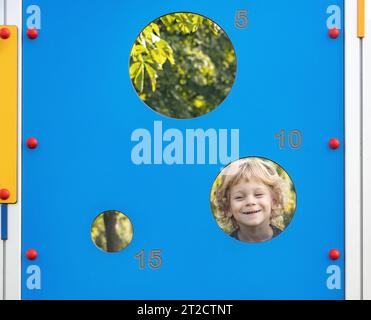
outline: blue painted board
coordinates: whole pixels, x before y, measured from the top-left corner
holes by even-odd
[[[39,138],[39,146],[36,150],[23,149],[22,160],[22,299],[344,299],[344,255],[336,263],[328,259],[328,251],[335,247],[344,253],[344,144],[335,152],[327,147],[327,141],[333,137],[344,138],[344,43],[342,32],[339,39],[333,40],[327,36],[327,7],[334,3],[343,10],[344,1],[301,0],[197,1],[139,1],[109,0],[83,0],[73,1],[25,0],[23,6],[23,28],[27,27],[27,6],[35,4],[41,7],[42,23],[39,38],[33,41],[23,37],[23,141],[32,136]],[[162,125],[163,131],[175,127],[185,135],[187,129],[239,129],[239,152],[241,157],[260,156],[275,160],[289,173],[297,191],[297,208],[291,224],[278,238],[257,244],[239,242],[225,234],[217,225],[210,210],[209,196],[211,186],[224,164],[166,165],[135,165],[131,160],[132,134],[138,128],[148,129],[153,135],[156,120]],[[185,120],[173,119],[160,115],[149,108],[138,98],[130,80],[128,68],[131,48],[139,32],[151,21],[165,14],[180,11],[190,11],[210,17],[225,30],[234,45],[237,57],[237,77],[231,93],[220,106],[208,114],[198,118]],[[134,240],[125,250],[115,254],[104,253],[93,244],[90,237],[90,226],[98,214],[109,209],[119,210],[129,216],[134,226]],[[163,266],[157,270],[139,268],[135,255],[141,250],[162,249]],[[281,129],[302,131],[304,145],[298,150],[287,147],[281,151],[275,136]],[[327,286],[327,267],[336,264],[341,270],[341,288],[330,290]],[[41,271],[41,289],[29,289],[27,285],[30,265],[37,265]],[[248,9],[249,26],[242,30],[235,27],[234,22],[237,9]],[[34,261],[28,261],[23,253],[29,248],[37,248],[40,257]]]

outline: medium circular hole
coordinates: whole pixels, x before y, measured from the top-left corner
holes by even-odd
[[[266,158],[252,157],[247,157],[233,162],[222,170],[215,180],[212,187],[210,196],[211,208],[215,219],[220,227],[228,234],[234,238],[243,242],[262,242],[270,240],[281,234],[285,230],[292,220],[296,207],[296,193],[294,185],[290,177],[284,169],[278,164]]]

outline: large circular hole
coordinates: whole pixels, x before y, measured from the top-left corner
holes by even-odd
[[[165,15],[155,20],[145,27],[137,38],[132,48],[130,56],[130,77],[138,95],[150,108],[163,115],[174,118],[182,119],[199,117],[215,109],[227,97],[234,83],[236,74],[236,58],[235,51],[231,42],[227,35],[220,26],[208,18],[194,13],[180,12]]]

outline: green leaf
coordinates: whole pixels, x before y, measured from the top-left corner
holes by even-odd
[[[134,61],[138,61],[138,60],[142,61],[143,59],[142,54],[144,53],[148,54],[148,52],[147,48],[140,44],[136,44],[135,46],[134,44],[132,51],[131,49],[130,57],[132,57]]]
[[[145,64],[145,69],[146,69],[148,74],[151,81],[152,91],[155,92],[156,88],[156,72],[149,64]]]
[[[172,52],[168,54],[167,53],[167,57],[171,64],[174,65],[175,64],[175,60],[172,54]]]
[[[191,33],[191,31],[193,28],[192,22],[188,20],[186,15],[184,14],[175,14],[178,28],[179,28],[182,33],[187,34]]]
[[[170,46],[166,41],[161,39],[161,40],[156,43],[157,47],[162,50],[163,54],[165,54],[166,58],[170,61],[171,64],[175,64],[175,60],[173,54],[173,50]]]
[[[165,50],[168,46],[169,48],[169,44],[164,40],[163,39],[159,40],[157,43],[156,41],[156,46],[160,49]]]
[[[155,23],[151,23],[150,25],[154,33],[158,36],[160,36],[160,31],[159,26]]]
[[[212,21],[208,19],[205,19],[206,23],[210,28],[210,29],[215,36],[219,36],[218,35],[221,30],[221,29],[217,24]]]
[[[144,63],[142,63],[139,68],[134,80],[134,84],[136,88],[139,92],[143,92],[144,86]]]
[[[181,32],[185,34],[189,34],[193,32],[196,32],[198,28],[203,21],[203,18],[189,13],[179,13],[174,15],[178,24],[179,25],[177,25]]]
[[[146,42],[150,44],[153,44],[153,40],[152,36],[153,32],[151,27],[149,26],[145,28],[142,32],[142,33],[144,37]]]
[[[202,16],[197,15],[193,15],[191,19],[192,23],[193,23],[193,27],[192,32],[196,32],[199,26],[203,23],[204,19]]]
[[[136,75],[138,72],[140,68],[142,63],[140,62],[136,62],[132,64],[131,64],[129,72],[130,74],[130,78],[133,79]]]
[[[175,17],[174,16],[169,14],[169,15],[164,16],[160,18],[160,19],[164,25],[168,28],[170,28],[172,25],[175,19]]]
[[[156,62],[161,65],[162,65],[166,62],[167,58],[167,57],[166,53],[162,50],[158,48],[151,50],[151,55],[155,62]]]

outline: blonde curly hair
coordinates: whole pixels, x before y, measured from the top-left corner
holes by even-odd
[[[278,174],[277,169],[278,165],[269,160],[260,158],[251,157],[238,160],[229,165],[220,173],[221,181],[219,186],[214,184],[214,203],[217,209],[216,217],[218,222],[225,231],[232,232],[238,228],[237,223],[233,217],[227,216],[230,211],[230,191],[232,187],[238,184],[242,181],[258,181],[263,183],[270,189],[273,201],[270,220],[270,224],[281,229],[283,228],[283,215],[287,200],[287,196],[289,189],[289,183]]]

